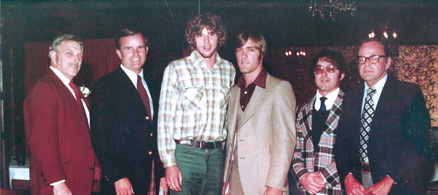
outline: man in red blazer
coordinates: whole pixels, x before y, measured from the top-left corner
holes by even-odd
[[[83,53],[83,43],[79,38],[73,35],[60,35],[53,41],[49,54],[51,60],[49,69],[44,77],[34,85],[24,101],[24,109],[26,137],[31,153],[30,175],[31,191],[33,195],[38,194],[46,195],[50,194],[77,195],[91,194],[93,190],[98,192],[99,186],[100,168],[91,143],[89,131],[89,115],[87,102],[72,81],[80,70]]]

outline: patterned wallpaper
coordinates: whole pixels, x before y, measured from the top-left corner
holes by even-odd
[[[424,94],[427,107],[430,111],[432,127],[438,127],[438,49],[438,45],[400,46],[398,48],[398,53],[397,57],[393,58],[393,63],[389,71],[392,75],[401,80],[418,84],[421,88]],[[297,98],[297,105],[301,104],[308,99],[314,96],[316,89],[309,67],[312,59],[318,52],[324,48],[320,47],[314,47],[310,48],[304,47],[299,47],[294,50],[302,50],[306,52],[306,56],[301,58],[293,57],[287,57],[284,52],[290,49],[281,49],[275,50],[268,54],[265,65],[267,70],[277,77],[290,81],[293,85],[295,94]],[[356,55],[356,47],[348,46],[340,47],[324,47],[341,52],[346,60],[348,67],[347,74],[341,85],[342,89],[346,91],[362,83],[354,60]],[[275,64],[271,61],[268,59],[275,59]]]

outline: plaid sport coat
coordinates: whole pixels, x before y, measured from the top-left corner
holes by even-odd
[[[320,171],[327,182],[325,188],[317,194],[342,194],[340,179],[337,170],[333,151],[336,138],[334,131],[337,128],[340,117],[342,101],[343,101],[344,93],[341,89],[331,109],[328,117],[325,123],[325,129],[320,139],[319,145],[315,147],[312,141],[312,115],[313,107],[316,97],[309,100],[299,107],[297,113],[297,122],[296,124],[297,140],[296,148],[294,154],[292,164],[292,173],[296,175],[298,180],[305,174],[309,172]],[[306,191],[299,181],[297,184],[298,188],[304,193],[301,194],[306,194]]]

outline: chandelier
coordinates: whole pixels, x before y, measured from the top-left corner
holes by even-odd
[[[311,12],[314,18],[317,12],[320,15],[321,19],[325,20],[328,16],[333,21],[337,20],[336,19],[336,15],[337,15],[341,12],[348,12],[352,15],[353,15],[357,8],[356,6],[356,2],[348,0],[310,0],[309,11],[310,12]]]

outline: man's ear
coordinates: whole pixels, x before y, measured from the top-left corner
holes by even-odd
[[[388,68],[389,70],[389,66],[390,67],[392,62],[392,58],[391,57],[387,57],[385,66],[387,70]]]
[[[342,81],[345,76],[345,73],[342,73],[340,76],[340,81]]]
[[[117,56],[118,54],[119,59],[122,59],[121,51],[118,49],[116,51]]]
[[[50,50],[49,55],[52,62],[52,63],[56,65],[56,60],[57,56],[56,58],[57,51],[53,50]]]

